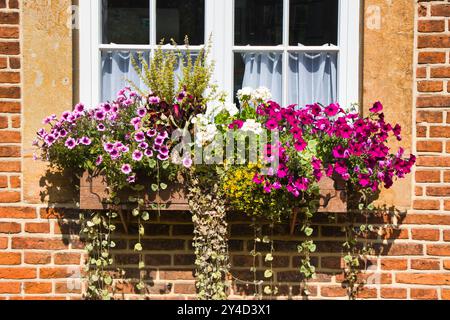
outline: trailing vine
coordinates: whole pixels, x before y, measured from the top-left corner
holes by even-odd
[[[196,258],[195,263],[196,267],[195,276],[199,300],[223,300],[227,298],[228,294],[228,286],[225,280],[228,273],[229,266],[228,245],[228,232],[226,218],[225,201],[221,194],[217,177],[214,172],[206,170],[201,171],[197,168],[188,172],[188,199],[192,214],[192,220],[194,224],[194,237],[193,245]]]

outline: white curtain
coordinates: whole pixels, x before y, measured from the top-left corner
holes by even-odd
[[[274,100],[280,103],[282,102],[282,53],[246,53],[242,55],[244,61],[245,69],[243,80],[242,87],[249,87],[256,89],[261,86],[266,87],[271,90],[272,96]]]
[[[337,53],[326,53],[328,52],[312,53],[303,52],[301,53],[289,53],[288,90],[288,104],[297,104],[301,107],[310,104],[318,102],[325,105],[336,102],[337,94]]]
[[[102,101],[109,101],[115,98],[118,91],[122,89],[126,86],[130,86],[130,82],[136,86],[141,90],[145,92],[149,90],[142,81],[141,81],[132,64],[132,56],[138,62],[138,52],[122,51],[113,51],[111,52],[102,52]],[[143,56],[148,63],[149,54],[144,52]]]

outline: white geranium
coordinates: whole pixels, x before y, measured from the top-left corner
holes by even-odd
[[[265,87],[260,87],[254,91],[252,96],[253,100],[258,101],[256,102],[261,103],[269,100],[272,99],[272,95],[269,89]]]
[[[210,122],[208,115],[200,114],[190,121],[195,125],[195,143],[199,148],[206,144],[213,141],[218,131],[216,125]]]
[[[232,117],[239,113],[239,111],[237,107],[236,108],[236,104],[232,103],[226,103],[224,106],[225,109],[229,114]]]
[[[251,132],[257,135],[260,135],[263,131],[263,127],[262,129],[261,123],[257,122],[253,119],[248,119],[243,125],[241,129],[244,132]]]

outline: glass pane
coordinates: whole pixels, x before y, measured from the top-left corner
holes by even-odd
[[[132,84],[144,92],[148,90],[147,86],[140,79],[132,64],[132,56],[138,63],[138,52],[134,51],[106,51],[102,53],[101,63],[102,69],[102,101],[109,101],[115,98],[118,91],[122,89],[126,86],[131,86]],[[148,63],[149,60],[149,52],[146,52],[142,54]]]
[[[300,106],[304,106],[308,104],[319,103],[326,105],[336,102],[337,94],[337,53],[317,52],[315,53],[305,52],[299,53],[289,53],[288,80],[288,104],[296,104]]]
[[[157,0],[157,9],[156,13],[157,29],[157,44],[164,38],[164,43],[170,43],[170,39],[174,39],[177,44],[184,44],[184,39],[186,35],[189,37],[189,43],[192,45],[199,45],[204,43],[205,35],[204,36],[205,20],[205,0]]]
[[[320,46],[328,43],[337,45],[338,17],[338,0],[290,0],[290,45],[295,46],[299,44],[310,46]]]
[[[277,45],[282,44],[283,38],[282,21],[283,23],[283,0],[235,0],[235,45]]]
[[[251,52],[249,53],[235,53],[234,62],[235,60],[234,77],[234,85],[235,97],[238,90],[245,87],[250,87],[254,89],[261,87],[266,87],[271,91],[273,100],[281,104],[282,100],[282,53],[264,52]]]
[[[149,10],[149,0],[102,0],[102,7],[103,43],[108,44],[112,43],[119,44],[149,44],[150,35]]]

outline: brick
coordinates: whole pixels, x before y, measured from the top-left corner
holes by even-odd
[[[402,224],[411,224],[432,225],[450,225],[450,215],[428,214],[408,214],[406,216],[402,222]]]
[[[446,107],[450,106],[450,96],[445,96],[438,95],[434,96],[421,96],[417,97],[417,101],[416,106],[419,108],[429,108],[442,107]]]
[[[20,188],[21,186],[21,180],[20,176],[10,176],[10,187],[14,189]]]
[[[24,285],[24,289],[26,294],[47,294],[52,292],[52,283],[48,282],[26,282]]]
[[[423,188],[419,186],[415,186],[415,195],[418,196],[423,196]]]
[[[432,196],[449,197],[450,195],[450,186],[443,186],[441,187],[427,187],[426,189],[426,193],[428,196]]]
[[[417,90],[420,92],[442,92],[443,90],[443,82],[441,81],[419,81],[417,84]]]
[[[55,264],[58,265],[78,265],[80,264],[81,254],[77,253],[57,253],[54,258],[55,260]]]
[[[10,252],[0,252],[0,265],[20,265],[21,263],[21,255],[20,253]]]
[[[20,69],[21,67],[21,59],[18,57],[9,57],[9,65],[11,69]]]
[[[450,245],[444,244],[434,244],[432,245],[428,245],[427,248],[427,253],[428,255],[437,256],[450,256]]]
[[[411,268],[415,270],[439,270],[440,268],[440,261],[436,259],[412,259],[411,262]]]
[[[11,119],[12,127],[15,128],[20,128],[21,126],[21,117],[19,116],[12,116]]]
[[[381,288],[380,293],[381,297],[387,299],[406,299],[407,295],[407,293],[406,289],[396,288]]]
[[[28,233],[49,233],[50,231],[50,224],[48,223],[26,223],[25,226],[25,231]]]
[[[444,182],[450,182],[450,171],[445,171],[444,174]]]
[[[450,126],[447,127],[443,126],[434,126],[430,127],[430,137],[449,138],[450,138]]]
[[[446,35],[419,35],[418,38],[418,47],[419,49],[424,48],[449,48],[450,46],[450,40],[448,36]]]
[[[12,238],[12,249],[26,249],[49,250],[54,250],[67,249],[67,245],[63,241],[62,239],[35,238]]]
[[[412,288],[411,291],[411,297],[412,299],[429,300],[435,300],[438,298],[436,289],[428,289],[416,288]]]
[[[427,16],[428,8],[425,4],[419,4],[418,7],[418,15],[419,17],[423,17]]]
[[[19,0],[9,0],[8,3],[9,8],[14,9],[18,9],[19,7]]]
[[[11,38],[15,39],[19,38],[19,28],[15,27],[0,26],[0,38],[6,38],[11,39]]]
[[[372,299],[377,298],[377,289],[373,288],[363,287],[357,292],[357,296],[355,296],[359,299]]]
[[[396,273],[396,279],[397,283],[415,284],[426,285],[450,285],[450,273],[428,273],[430,274],[424,273]]]
[[[450,230],[444,230],[443,235],[444,242],[445,241],[450,241]]]
[[[34,264],[38,265],[49,264],[51,261],[51,255],[52,254],[48,253],[27,252],[26,251],[24,258],[25,263],[28,264]]]
[[[434,152],[441,153],[443,149],[443,145],[442,142],[438,141],[433,141],[427,140],[429,141],[417,141],[416,147],[418,152]]]
[[[423,245],[419,244],[413,244],[397,243],[393,243],[388,249],[386,253],[387,255],[392,256],[414,255],[422,255],[423,253]]]
[[[416,77],[419,78],[426,78],[427,74],[427,68],[425,67],[418,67],[416,70]]]
[[[433,67],[435,68],[431,68],[431,74],[430,72],[431,78],[449,78],[450,76],[450,67]]]
[[[405,259],[381,259],[381,269],[384,270],[406,270],[408,266],[407,260]]]
[[[0,134],[0,143],[20,143],[21,141],[21,133],[17,131],[1,131]]]
[[[427,127],[423,126],[417,126],[416,131],[416,136],[419,137],[426,137],[427,129]]]
[[[0,57],[0,69],[6,69],[8,65],[7,63],[7,59],[6,58]]]
[[[64,279],[69,278],[75,275],[80,276],[80,270],[73,270],[68,268],[62,267],[55,267],[53,268],[41,268],[40,271],[39,275],[41,279],[53,279],[60,278]]]
[[[21,151],[20,147],[16,146],[0,146],[0,157],[4,158],[13,157],[17,157],[17,158],[21,156]]]
[[[439,239],[439,230],[435,229],[412,229],[412,239],[415,240],[421,240],[434,241],[438,241]]]
[[[19,13],[15,12],[0,12],[0,20],[2,24],[19,24],[20,19],[19,17]]]
[[[446,59],[446,55],[445,52],[419,52],[418,58],[418,62],[421,64],[430,64],[445,63]],[[425,75],[417,73],[418,78],[425,78],[426,74],[426,70],[424,67],[425,73]]]
[[[13,83],[15,84],[20,83],[20,73],[18,72],[0,72],[0,83]]]
[[[0,172],[21,172],[21,162],[17,161],[0,161]]]
[[[21,98],[21,91],[20,87],[8,86],[10,87],[0,87],[0,98],[6,98],[17,99]]]
[[[12,192],[6,191],[4,192],[0,191],[0,203],[16,203],[20,202],[21,198],[21,196],[20,192]]]
[[[320,288],[320,292],[321,296],[326,297],[343,297],[347,295],[346,289],[341,287],[342,286],[324,286]]]
[[[0,176],[0,188],[7,188],[8,186],[8,180],[6,176]]]
[[[0,249],[6,249],[8,246],[8,238],[2,237],[0,237]]]
[[[4,218],[23,219],[32,219],[36,218],[36,210],[35,208],[27,207],[0,207],[0,218]]]
[[[440,208],[440,201],[438,200],[414,200],[413,203],[413,209],[420,210],[439,210]]]
[[[434,16],[440,16],[449,17],[450,15],[450,5],[448,4],[433,4],[431,7],[431,15]]]
[[[196,289],[195,284],[180,284],[176,283],[174,289],[174,293],[179,294],[196,294]]]
[[[418,31],[426,33],[427,32],[440,32],[445,31],[445,20],[419,20],[418,23]]]
[[[421,122],[430,123],[442,123],[443,121],[443,113],[439,111],[425,111],[421,110],[423,111],[418,111],[416,117],[416,123],[423,123]]]
[[[160,279],[169,280],[194,280],[193,270],[160,270]]]
[[[35,268],[25,268],[21,267],[13,268],[4,268],[0,267],[0,279],[32,279],[36,278],[37,273]]]
[[[0,116],[0,129],[3,129],[8,128],[8,118],[5,116]]]
[[[19,294],[21,291],[21,283],[19,282],[0,282],[0,294]]]
[[[21,104],[18,102],[0,101],[0,113],[20,113],[21,111]]]
[[[21,231],[21,226],[19,223],[13,222],[0,222],[0,233],[13,234],[20,233]]]
[[[423,183],[433,183],[440,182],[440,171],[424,170],[423,171],[419,170],[415,172],[415,178],[416,182]]]
[[[448,156],[419,156],[417,159],[417,164],[415,164],[419,167],[450,167],[450,157]]]
[[[56,283],[55,288],[55,293],[60,294],[79,294],[82,292],[81,287],[81,282],[74,279],[69,282],[60,282]]]
[[[444,300],[450,300],[450,289],[441,289],[441,298]]]

